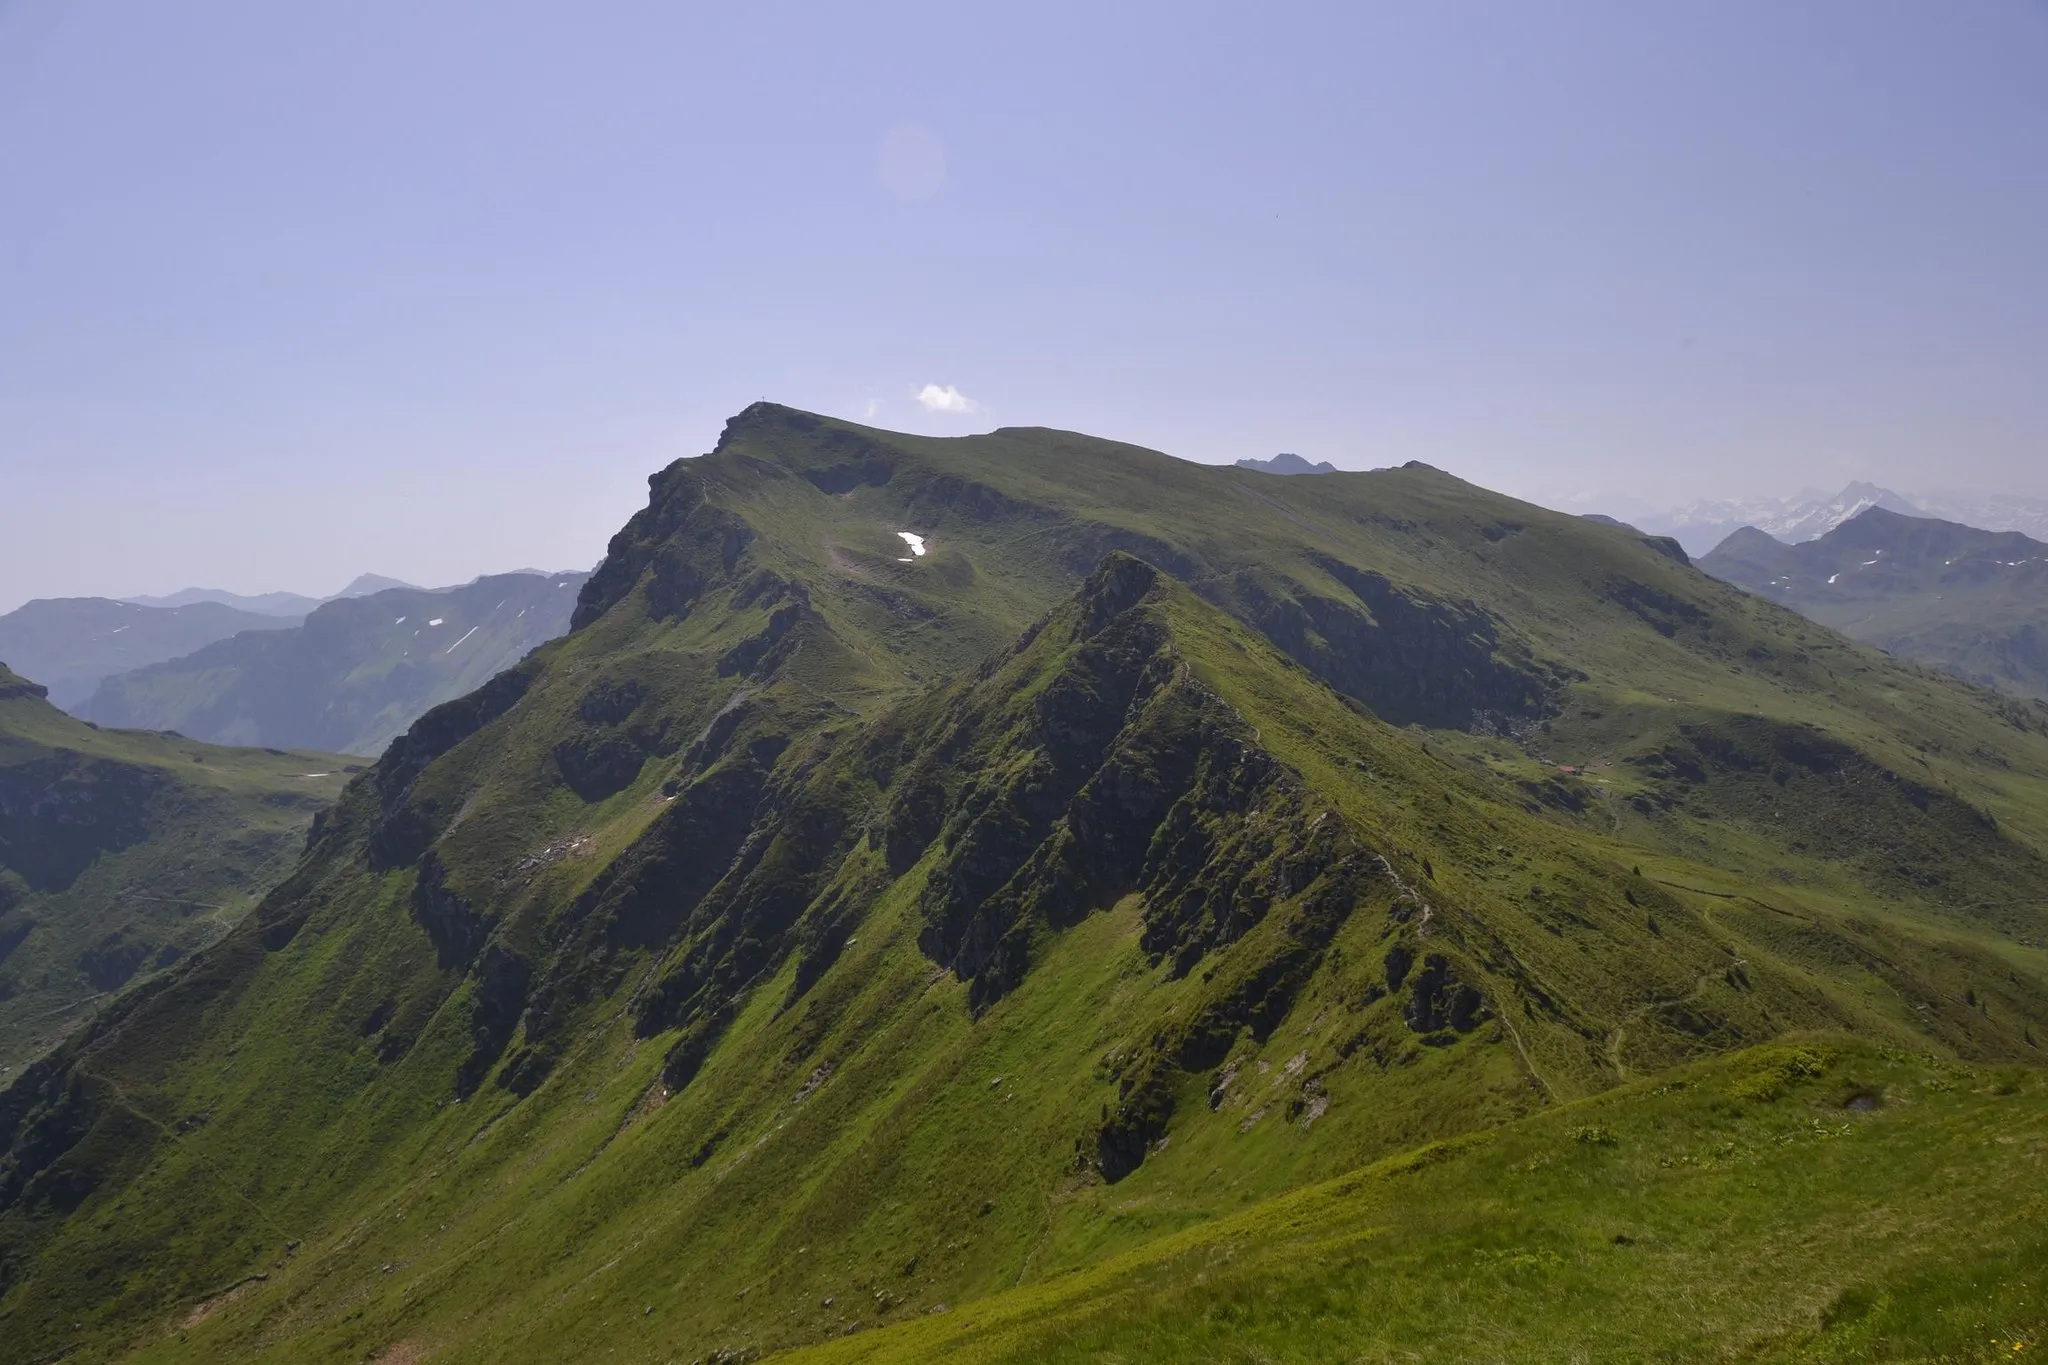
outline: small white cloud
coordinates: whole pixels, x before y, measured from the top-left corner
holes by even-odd
[[[916,395],[917,401],[928,411],[960,414],[971,413],[978,410],[979,405],[951,385],[926,384]]]
[[[864,404],[863,419],[871,419],[879,414],[883,406],[882,400],[878,398],[868,398]]]

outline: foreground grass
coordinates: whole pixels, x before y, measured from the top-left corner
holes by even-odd
[[[1973,1069],[1827,1038],[1759,1048],[1463,1140],[1424,1148],[1074,1273],[904,1325],[777,1358],[794,1362],[1003,1361],[1869,1360],[1985,1360],[2026,1355],[2048,1328],[2048,1080],[2039,1071]]]

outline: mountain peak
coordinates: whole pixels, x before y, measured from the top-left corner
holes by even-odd
[[[1929,514],[1899,493],[1867,481],[1852,481],[1832,496],[1808,488],[1786,499],[1704,500],[1669,513],[1641,518],[1639,524],[1647,531],[1674,536],[1695,553],[1709,552],[1740,527],[1751,526],[1782,542],[1792,544],[1818,539],[1873,506],[1905,516],[1923,517]]]
[[[1093,634],[1110,620],[1137,605],[1158,586],[1162,574],[1153,565],[1126,552],[1113,550],[1100,563],[1087,579],[1077,596],[1085,624],[1084,633]]]
[[[770,401],[762,400],[751,404],[727,420],[712,453],[722,453],[737,440],[776,430],[807,432],[815,431],[828,420],[819,415]]]
[[[353,580],[331,600],[368,596],[376,593],[393,589],[404,589],[417,590],[417,585],[393,578],[371,573],[364,573]]]
[[[1784,543],[1758,527],[1745,525],[1732,532],[1716,549],[1716,553],[1725,550],[1747,551],[1764,550],[1775,550],[1784,548]]]
[[[1312,463],[1298,454],[1283,452],[1269,459],[1241,458],[1235,462],[1235,467],[1279,475],[1299,475],[1338,472],[1335,466],[1327,461]]]

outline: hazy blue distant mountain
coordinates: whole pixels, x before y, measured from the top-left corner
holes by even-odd
[[[193,654],[108,678],[77,713],[107,726],[169,730],[214,743],[331,750],[373,756],[431,707],[470,692],[544,642],[565,632],[584,574],[518,574],[491,575],[459,588],[428,590],[403,586],[322,603],[297,629],[243,633],[208,645]]]
[[[163,596],[134,596],[122,601],[149,607],[180,607],[200,603],[215,603],[256,614],[302,618],[324,602],[364,596],[391,589],[414,587],[402,580],[366,573],[358,577],[338,593],[321,599],[282,591],[251,595],[236,594],[225,590],[193,587]]]
[[[2048,500],[1997,492],[1946,490],[1913,495],[1915,500],[1930,516],[1994,532],[2018,532],[2037,540],[2048,541]]]
[[[89,698],[104,678],[183,655],[243,631],[274,631],[296,627],[301,617],[251,612],[208,601],[173,607],[154,607],[102,598],[36,599],[0,618],[0,653],[19,673],[49,688],[49,701],[70,711]]]
[[[1908,517],[1874,507],[1817,539],[1790,546],[1754,528],[1741,528],[1698,562],[1703,571],[1781,603],[1854,638],[1967,679],[2025,695],[2048,699],[2048,545],[2016,532],[1992,532],[1937,519]]]
[[[323,599],[287,592],[276,592],[252,595],[237,594],[223,590],[193,587],[164,595],[143,595],[122,599],[123,603],[152,608],[179,608],[201,604],[221,605],[240,611],[259,615],[301,618],[318,606]]]
[[[1311,463],[1299,455],[1292,453],[1281,453],[1267,460],[1244,458],[1235,461],[1236,467],[1272,474],[1295,475],[1338,472],[1335,466],[1327,461]]]
[[[376,574],[365,573],[355,579],[331,600],[362,597],[389,590],[398,589],[421,590],[416,585],[400,580]]]
[[[1740,500],[1703,500],[1675,510],[1641,516],[1636,523],[1645,532],[1673,537],[1695,556],[1708,552],[1742,527],[1752,527],[1788,544],[1816,539],[1873,507],[1911,517],[1926,516],[1925,510],[1901,494],[1866,482],[1852,482],[1835,496],[1808,489],[1784,499],[1766,497]]]

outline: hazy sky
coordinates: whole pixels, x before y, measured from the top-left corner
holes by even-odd
[[[1032,423],[1077,428],[1211,461],[1289,450],[1359,468],[1418,458],[1523,495],[1668,501],[1873,478],[1904,489],[1972,484],[2048,494],[2048,4],[2040,0],[1626,0],[1277,4],[797,5],[415,0],[0,0],[0,611],[34,595],[159,592],[187,585],[330,592],[364,569],[434,584],[513,567],[588,566],[664,461],[710,448],[725,417],[758,397],[933,433]]]

